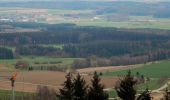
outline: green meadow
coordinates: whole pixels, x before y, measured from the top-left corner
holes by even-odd
[[[34,63],[39,63],[39,65],[44,65],[49,66],[50,64],[50,62],[60,62],[60,65],[65,66],[67,66],[69,68],[75,59],[83,59],[81,58],[58,58],[54,57],[42,56],[37,57],[39,56],[23,56],[17,59],[0,60],[0,64],[6,65],[6,67],[10,68],[14,68],[12,67],[16,65],[15,64],[19,61],[24,61],[28,63],[29,63],[30,66],[34,66],[36,64]]]
[[[142,74],[146,77],[155,78],[159,78],[163,77],[167,76],[165,77],[170,77],[170,71],[169,73],[170,69],[170,61],[162,61],[157,63],[151,64],[147,64],[143,66],[131,69],[130,70],[135,74],[137,72],[141,73]],[[127,73],[127,70],[123,70],[119,71],[107,72],[102,75],[106,76],[114,76],[123,75]]]
[[[29,100],[29,99],[34,97],[35,94],[33,93],[19,92],[15,92],[15,99],[20,100],[24,100],[22,99],[27,100],[28,99]],[[12,91],[8,90],[0,90],[0,100],[11,100],[12,96]]]

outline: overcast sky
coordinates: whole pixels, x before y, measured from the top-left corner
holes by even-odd
[[[157,2],[160,1],[158,2],[165,1],[170,1],[170,0],[63,0],[66,1],[132,1],[145,2]],[[0,0],[1,1],[6,2],[4,1],[8,1],[9,3],[9,1],[13,2],[18,1],[64,1],[62,0]]]
[[[76,1],[170,1],[170,0],[73,0]],[[1,1],[64,1],[62,0],[0,0]],[[64,0],[67,1],[74,1],[72,0]]]

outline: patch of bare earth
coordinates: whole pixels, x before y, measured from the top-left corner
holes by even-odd
[[[3,67],[5,66],[0,64],[0,71],[8,71],[10,70],[6,67]]]
[[[56,89],[56,90],[62,87],[63,82],[65,81],[65,77],[66,73],[65,72],[53,71],[26,71],[20,72],[19,70],[17,77],[17,79],[15,85],[15,90],[18,91],[32,92],[36,92],[38,84],[39,85],[51,87]],[[99,72],[114,71],[126,69],[128,69],[133,66],[116,66],[112,67],[113,66],[109,67],[104,67],[88,68],[75,70],[78,72],[84,77],[87,82],[88,85],[90,85],[92,77],[93,75],[91,74],[95,71]],[[9,79],[15,72],[9,71],[6,69],[0,66],[0,70],[4,69],[4,71],[0,71],[0,89],[10,90],[11,89],[11,85]],[[105,88],[112,88],[114,87],[116,82],[119,79],[116,77],[101,77],[101,81],[105,86]],[[76,74],[73,74],[73,78],[75,75]]]
[[[41,71],[32,71],[30,72],[19,72],[17,78],[15,85],[15,90],[18,91],[32,92],[36,92],[38,84],[39,85],[46,86],[55,88],[56,90],[60,88],[65,80],[65,77],[66,73],[62,72]],[[1,71],[0,76],[3,76],[4,78],[1,77],[0,80],[0,89],[10,90],[11,89],[11,85],[9,79],[11,75],[15,72],[2,72]],[[104,84],[106,88],[109,88],[114,86],[117,79],[118,78],[110,77],[101,77],[101,80],[103,84]],[[83,76],[87,82],[87,84],[89,84],[91,83],[92,75],[87,75],[89,76]],[[74,74],[73,77],[75,76]]]
[[[100,72],[113,71],[125,69],[129,68],[129,66],[112,66],[108,67],[95,67],[80,69],[75,70],[80,73],[93,73],[95,71]]]
[[[61,72],[57,72],[43,71],[33,71],[29,72],[19,72],[17,78],[15,86],[17,86],[14,88],[18,91],[35,92],[37,88],[38,85],[40,85],[52,87],[57,88],[55,87],[62,86],[60,85],[64,82],[65,78],[65,73]],[[14,72],[2,72],[1,71],[0,76],[3,76],[0,79],[0,89],[4,89],[8,90],[11,89],[10,80],[9,82],[10,75],[11,77]]]
[[[153,98],[153,100],[162,100],[163,96],[163,93],[162,93],[155,92],[151,93],[151,95]]]
[[[85,73],[83,74],[88,73],[86,74],[93,73],[94,71],[99,72],[103,72],[116,71],[129,69],[141,67],[145,64],[135,64],[137,65],[133,65],[121,66],[112,66],[98,67],[93,67],[87,68],[77,69],[76,72],[81,73]],[[151,63],[146,63],[149,64]]]

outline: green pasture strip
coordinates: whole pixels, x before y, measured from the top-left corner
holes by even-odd
[[[155,80],[151,80],[146,82],[142,84],[137,85],[135,88],[137,89],[137,93],[143,93],[141,92],[145,91],[146,87],[147,88],[150,90],[154,90],[159,88],[164,84],[159,84],[158,81],[158,79],[153,79]],[[114,98],[117,97],[117,94],[115,90],[114,89],[110,91],[107,91],[107,93],[108,93],[110,98]]]
[[[20,92],[16,92],[15,90],[15,98],[18,100],[22,100],[24,98],[32,98],[36,95],[34,93]],[[12,91],[8,90],[0,90],[0,100],[11,100],[12,96]]]
[[[112,91],[107,91],[108,95],[109,93],[109,98],[113,98],[117,97],[117,94],[115,90],[110,90]]]
[[[25,62],[29,63],[30,67],[31,65],[35,65],[36,62],[40,63],[36,65],[39,65],[40,64],[41,66],[42,64],[48,66],[53,65],[55,64],[50,64],[50,62],[62,62],[58,64],[60,64],[60,65],[69,67],[70,65],[71,67],[71,63],[72,64],[74,60],[79,59],[84,59],[82,58],[57,58],[53,57],[41,56],[23,56],[19,59],[10,59],[2,60],[1,58],[0,63],[1,64],[3,64],[10,68],[14,67],[17,61],[27,61]],[[47,64],[44,64],[45,63]]]
[[[150,90],[152,90],[160,88],[163,84],[158,83],[158,79],[153,79],[149,81],[146,81],[145,83],[137,85],[137,90],[143,90],[143,91],[147,88]]]
[[[55,15],[68,14],[73,14],[86,13],[91,13],[93,11],[91,10],[75,10],[63,9],[64,10],[58,9],[48,9],[48,13]]]
[[[170,69],[170,61],[164,61],[157,63],[153,64],[145,65],[142,67],[135,68],[131,69],[132,73],[136,74],[136,72],[138,72],[142,74],[146,77],[155,78],[159,78],[163,77],[167,76],[165,77],[170,77],[170,71],[169,73]],[[123,70],[119,71],[115,71],[103,73],[104,76],[114,76],[123,75],[127,73],[127,70]]]
[[[55,45],[51,44],[47,44],[49,45],[41,45],[39,46],[47,47],[51,47],[58,48],[62,50],[64,45],[62,44],[55,44],[57,45],[53,44]]]

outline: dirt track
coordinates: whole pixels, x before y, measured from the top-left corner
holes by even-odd
[[[113,71],[125,69],[130,67],[128,66],[111,66],[109,67],[97,67],[87,68],[75,70],[80,73],[93,73],[95,71],[100,72]]]

